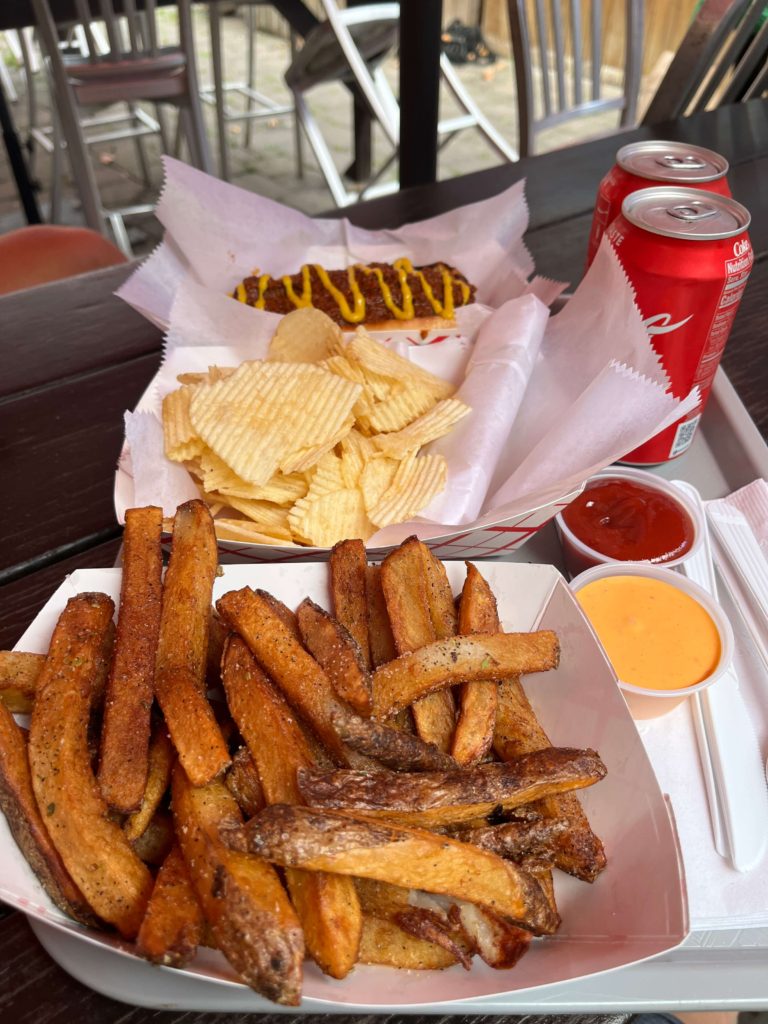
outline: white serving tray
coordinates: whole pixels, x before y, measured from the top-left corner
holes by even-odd
[[[497,596],[504,629],[555,628],[561,638],[562,656],[559,669],[532,677],[527,690],[545,729],[558,745],[597,748],[608,767],[607,779],[583,793],[584,808],[606,847],[609,866],[591,887],[557,872],[556,889],[563,925],[555,938],[536,942],[515,970],[498,972],[476,962],[469,973],[458,967],[441,972],[405,972],[363,965],[341,983],[323,976],[312,964],[307,967],[301,1012],[428,1012],[432,1009],[465,1011],[491,1000],[538,999],[549,986],[602,975],[675,949],[688,932],[683,870],[672,819],[642,743],[602,651],[565,582],[553,566],[492,563],[481,567]],[[238,983],[224,958],[207,949],[183,972],[154,967],[133,957],[128,944],[79,927],[51,905],[0,819],[1,898],[29,914],[45,947],[64,967],[91,987],[123,1001],[165,1008],[229,1011],[243,1009],[273,1013],[277,1008]],[[293,607],[307,594],[328,606],[327,566],[293,563],[264,566],[227,566],[215,585],[215,595],[246,585],[263,587]],[[118,596],[121,570],[77,570],[54,594],[18,643],[19,650],[44,651],[58,615],[73,592],[96,589]],[[453,590],[458,593],[466,570],[461,562],[447,563]]]

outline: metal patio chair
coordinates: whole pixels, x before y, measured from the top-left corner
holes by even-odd
[[[47,59],[55,103],[54,117],[58,118],[75,180],[80,194],[85,221],[90,228],[105,233],[108,222],[120,249],[132,255],[124,217],[152,211],[154,204],[140,204],[115,210],[106,210],[101,203],[84,133],[81,112],[84,108],[107,107],[117,102],[167,104],[177,108],[193,165],[210,173],[211,164],[199,96],[189,0],[178,0],[179,46],[159,47],[155,19],[155,0],[146,0],[139,12],[135,0],[122,0],[123,21],[116,14],[112,0],[100,0],[95,16],[104,23],[108,46],[107,53],[100,53],[92,32],[93,15],[88,0],[75,0],[75,8],[87,42],[88,58],[65,59],[60,49],[58,31],[48,0],[32,0],[41,45]]]
[[[765,0],[704,0],[689,28],[643,118],[644,124],[654,124],[721,105],[739,102],[768,93],[768,23]]]
[[[622,96],[606,98],[601,73],[603,53],[603,0],[594,0],[588,5],[579,0],[535,0],[534,18],[529,17],[529,6],[525,0],[508,0],[519,117],[519,145],[520,157],[534,154],[537,135],[543,131],[570,120],[609,110],[619,110],[619,127],[628,129],[636,123],[642,61],[644,0],[625,0],[625,52]],[[588,7],[588,25],[583,24]],[[539,74],[533,70],[537,62]]]
[[[342,207],[357,201],[397,190],[398,181],[381,182],[382,178],[398,158],[400,113],[398,103],[382,69],[382,62],[397,46],[399,22],[399,3],[380,3],[340,9],[334,0],[322,0],[326,20],[307,34],[304,45],[284,76],[293,93],[297,117],[307,137],[336,205]],[[316,87],[330,82],[339,82],[355,86],[361,99],[373,118],[381,127],[392,151],[360,190],[350,190],[344,181],[321,129],[305,98]],[[469,96],[445,55],[440,60],[441,77],[462,111],[455,117],[442,119],[438,125],[441,147],[459,132],[469,128],[477,128],[497,153],[505,160],[515,160],[517,155]]]

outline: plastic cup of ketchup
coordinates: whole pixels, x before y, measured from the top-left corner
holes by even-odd
[[[700,512],[687,497],[666,480],[644,470],[612,467],[589,479],[583,492],[554,518],[563,553],[566,570],[571,578],[595,565],[619,562],[645,562],[670,568],[681,563],[699,547],[703,533]]]
[[[677,572],[646,563],[612,563],[593,567],[573,579],[570,586],[613,668],[630,712],[635,719],[654,718],[669,712],[692,695],[712,685],[727,669],[733,657],[733,634],[729,621],[718,604],[706,591]]]

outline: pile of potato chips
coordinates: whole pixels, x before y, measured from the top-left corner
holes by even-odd
[[[385,348],[360,328],[348,340],[325,313],[305,307],[285,316],[270,344],[268,360],[244,362],[238,367],[210,367],[208,373],[179,375],[180,388],[164,397],[163,406],[165,453],[169,459],[183,463],[195,477],[214,514],[217,536],[223,539],[275,545],[296,543],[328,548],[345,537],[367,539],[380,528],[407,520],[422,510],[445,487],[447,468],[442,455],[418,455],[420,447],[446,434],[471,409],[452,397],[454,387]]]

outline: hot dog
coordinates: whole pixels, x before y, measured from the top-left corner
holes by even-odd
[[[461,272],[442,262],[416,268],[406,257],[390,263],[357,264],[346,269],[326,270],[317,264],[305,264],[298,273],[274,278],[267,274],[254,274],[237,285],[231,297],[251,306],[277,313],[287,313],[297,308],[312,306],[321,310],[343,329],[353,329],[360,325],[376,330],[429,330],[455,326],[455,308],[474,302],[476,289]]]

